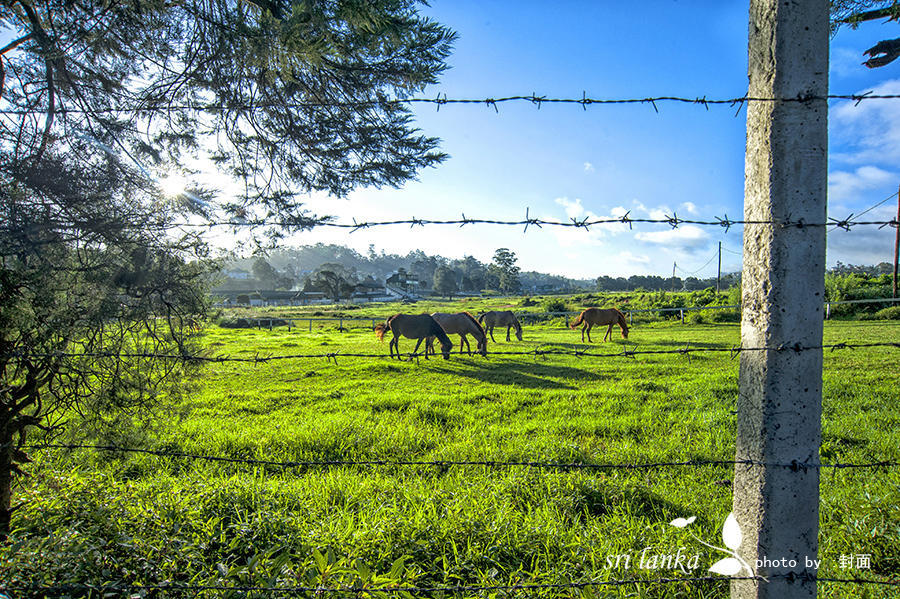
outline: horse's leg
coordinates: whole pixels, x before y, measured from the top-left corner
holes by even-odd
[[[581,328],[581,331],[582,343],[584,343],[585,331],[587,328],[587,323],[585,322]]]
[[[506,341],[509,342],[510,342],[510,330],[512,326],[513,325],[507,325]]]
[[[399,337],[395,334],[391,340],[389,344],[391,358],[393,358],[394,347],[396,346],[398,359],[400,358],[399,345],[398,346]]]
[[[462,354],[463,350],[463,344],[464,342],[469,355],[471,356],[471,352],[470,345],[469,343],[466,335],[461,333],[460,335],[461,339],[460,346],[460,354]]]
[[[427,356],[430,353],[434,354],[435,353],[433,345],[434,339],[434,337],[427,337],[426,340],[426,345],[425,352]]]
[[[416,354],[424,338],[419,338],[412,354]],[[428,358],[428,354],[426,349],[425,355],[426,356],[424,356],[427,361]]]
[[[592,343],[592,339],[591,338],[590,333],[592,326],[592,324],[591,323],[587,323],[587,334],[588,342],[591,343]]]
[[[608,326],[608,327],[607,331],[604,337],[604,342],[606,342],[608,337],[611,341],[613,325],[611,322]]]
[[[486,327],[486,330],[490,335],[492,342],[496,343],[496,342],[493,335],[493,325]]]

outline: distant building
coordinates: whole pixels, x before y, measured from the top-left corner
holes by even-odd
[[[224,272],[225,276],[231,279],[242,280],[248,280],[252,278],[251,272],[241,269],[231,269]]]
[[[417,275],[401,270],[395,272],[387,278],[385,286],[387,292],[393,298],[416,299],[424,286]]]

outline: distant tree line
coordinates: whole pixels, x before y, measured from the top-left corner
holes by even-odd
[[[522,273],[515,253],[507,248],[497,248],[490,263],[484,263],[471,256],[455,259],[429,255],[418,249],[405,255],[377,253],[371,244],[366,256],[349,247],[319,243],[314,245],[274,251],[266,256],[235,260],[227,264],[223,272],[239,269],[247,272],[252,278],[244,279],[226,278],[218,283],[219,289],[240,290],[296,290],[322,292],[332,299],[347,298],[362,285],[379,286],[395,273],[401,273],[404,280],[415,281],[418,290],[449,296],[459,293],[476,293],[487,290],[510,294],[537,289],[556,291],[568,291],[590,287],[590,281],[571,279],[555,275],[533,272]]]
[[[715,277],[701,279],[694,277],[687,277],[683,279],[679,277],[664,277],[652,275],[633,275],[627,278],[621,277],[599,276],[596,281],[596,289],[600,291],[632,291],[636,290],[657,291],[693,291],[716,287],[717,282]],[[740,284],[740,273],[729,273],[721,276],[719,280],[719,288],[723,290]]]

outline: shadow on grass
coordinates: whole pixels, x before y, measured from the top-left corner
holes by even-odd
[[[586,513],[595,517],[611,516],[624,511],[634,516],[642,516],[652,521],[668,521],[672,514],[678,514],[683,511],[682,507],[642,487],[582,484],[576,487],[572,493],[572,508],[575,513]]]
[[[435,371],[473,379],[485,383],[489,383],[539,389],[578,389],[577,385],[569,384],[559,379],[598,380],[602,378],[599,374],[585,370],[535,361],[526,363],[506,361],[501,363],[497,362],[476,362],[465,363],[465,368],[446,368],[442,366],[434,368]]]

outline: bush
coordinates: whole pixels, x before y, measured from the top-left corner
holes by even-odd
[[[565,302],[562,298],[549,298],[543,302],[543,307],[546,312],[564,312],[569,310]]]
[[[900,320],[900,306],[892,306],[879,310],[873,315],[875,320]]]
[[[521,300],[519,304],[522,307],[530,307],[534,306],[538,304],[538,302],[527,296]]]

